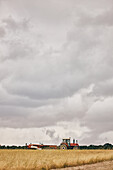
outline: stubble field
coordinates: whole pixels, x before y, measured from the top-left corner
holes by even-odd
[[[60,168],[68,167],[72,167],[82,165],[95,163],[108,160],[113,160],[113,150],[0,150],[0,170],[9,170],[7,169],[16,170],[44,170]]]

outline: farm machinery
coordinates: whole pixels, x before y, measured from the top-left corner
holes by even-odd
[[[66,139],[62,139],[62,143],[60,145],[60,149],[64,150],[67,149],[78,149],[79,147],[77,139],[75,143],[75,139],[73,139],[73,143],[70,143],[70,138]]]
[[[75,143],[75,139],[73,139],[73,143],[69,142],[71,141],[71,138],[66,138],[68,139],[62,139],[62,141],[60,145],[59,146],[55,145],[51,145],[37,144],[31,144],[27,145],[27,148],[30,149],[40,149],[38,150],[45,149],[59,149],[63,150],[70,149],[78,149],[79,147],[77,139]]]
[[[27,148],[30,149],[36,149],[40,150],[43,149],[57,149],[57,145],[51,145],[37,144],[33,144],[29,143],[31,144],[27,145]]]

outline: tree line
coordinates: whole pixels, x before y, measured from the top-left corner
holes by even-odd
[[[0,145],[0,149],[27,149],[27,146],[16,146],[14,145],[10,146]]]
[[[86,146],[88,145],[79,146],[80,151],[81,150],[85,150],[96,149],[111,149],[109,150],[113,149],[113,145],[109,143],[107,143],[103,145],[92,145]],[[0,149],[28,149],[27,146],[28,145],[22,146],[18,146],[14,145],[10,146],[0,145]]]
[[[113,149],[113,145],[109,143],[105,143],[104,145],[92,145],[86,146],[88,145],[83,146],[79,146],[79,149],[83,150],[86,149]]]

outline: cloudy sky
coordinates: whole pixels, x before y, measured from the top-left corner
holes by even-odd
[[[0,0],[0,137],[0,144],[21,144],[39,142],[54,144],[59,144],[63,137],[71,137],[79,140],[79,144],[103,144],[107,142],[113,143],[113,58],[113,0],[41,0]]]

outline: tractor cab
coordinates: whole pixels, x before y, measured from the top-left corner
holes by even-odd
[[[70,138],[66,139],[62,139],[62,143],[66,143],[69,147],[70,145]]]

